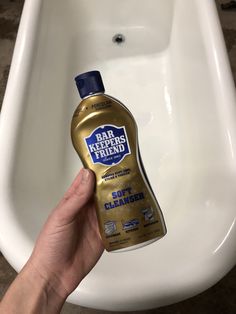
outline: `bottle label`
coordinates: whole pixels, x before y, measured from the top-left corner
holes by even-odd
[[[106,166],[110,166],[119,164],[127,155],[131,154],[128,140],[125,128],[124,126],[118,127],[114,125],[107,124],[98,127],[94,130],[92,132],[89,136],[85,138],[85,140],[91,159],[94,164],[98,163]]]

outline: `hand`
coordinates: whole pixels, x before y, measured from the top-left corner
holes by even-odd
[[[93,197],[95,179],[91,170],[82,169],[61,201],[52,212],[48,218],[37,240],[32,255],[27,263],[28,267],[32,267],[41,277],[45,279],[60,296],[65,299],[77,286],[83,278],[87,275],[97,262],[104,250],[99,232]]]
[[[17,313],[22,314],[38,313],[47,314],[59,314],[67,297],[77,286],[83,278],[87,275],[97,262],[104,250],[99,232],[93,197],[94,183],[94,176],[92,172],[88,170],[82,169],[61,201],[52,212],[48,218],[37,240],[32,254],[28,261],[11,285],[0,304],[0,314],[6,313],[11,314]]]

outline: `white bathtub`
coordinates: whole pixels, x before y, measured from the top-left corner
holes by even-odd
[[[234,87],[217,14],[213,0],[98,0],[26,0],[19,31],[1,115],[0,138],[0,249],[13,267],[19,271],[31,253],[35,239],[51,208],[57,203],[79,169],[81,164],[72,146],[70,136],[70,119],[79,99],[73,79],[78,73],[95,69],[100,70],[108,93],[124,102],[134,115],[138,124],[141,151],[146,170],[163,211],[168,229],[167,236],[154,244],[138,250],[119,254],[104,253],[98,264],[69,298],[70,302],[99,309],[114,310],[141,310],[170,304],[195,295],[216,283],[232,268],[236,261],[236,204],[236,102]],[[125,35],[125,42],[119,45],[112,42],[112,37],[118,33]]]

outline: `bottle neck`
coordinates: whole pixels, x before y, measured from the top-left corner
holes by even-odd
[[[93,96],[104,95],[104,92],[97,92],[99,93],[94,93],[86,96],[81,99],[83,100],[89,98]]]

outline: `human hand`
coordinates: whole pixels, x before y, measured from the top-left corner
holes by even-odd
[[[32,255],[27,263],[26,267],[30,267],[47,281],[50,281],[50,284],[59,296],[65,299],[77,286],[80,282],[90,271],[95,265],[102,254],[104,249],[99,232],[94,202],[92,197],[94,189],[95,180],[92,171],[86,169],[82,169],[63,198],[49,216],[37,240]]]

